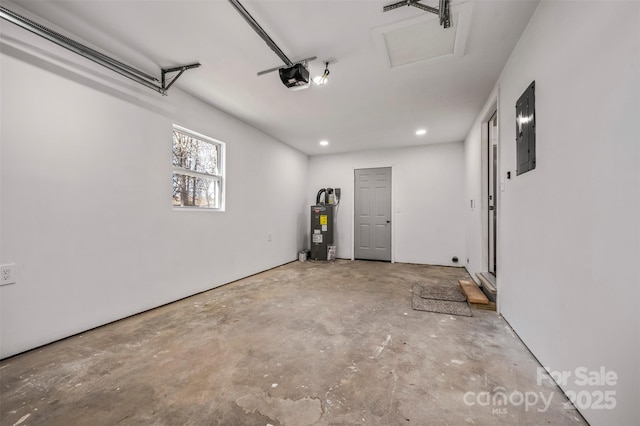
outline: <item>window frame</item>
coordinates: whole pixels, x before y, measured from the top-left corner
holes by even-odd
[[[187,210],[196,211],[225,212],[226,178],[226,144],[221,141],[194,131],[176,124],[172,124],[172,136],[171,140],[172,156],[171,166],[172,168],[172,186],[174,177],[177,174],[198,178],[210,180],[216,182],[219,188],[218,207],[207,207],[174,205],[172,200],[172,209],[182,211]],[[216,165],[218,170],[218,174],[196,171],[182,167],[173,165],[173,157],[174,141],[173,132],[177,132],[202,142],[210,144],[217,148],[217,154]]]

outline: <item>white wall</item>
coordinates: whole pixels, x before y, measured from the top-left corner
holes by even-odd
[[[193,294],[296,259],[307,229],[305,221],[308,157],[172,87],[167,98],[127,82],[116,75],[7,23],[2,32],[1,79],[1,156],[0,263],[16,263],[18,283],[0,287],[0,357],[6,357],[88,329]],[[178,211],[171,208],[171,138],[172,122],[226,142],[227,178],[226,212]]]
[[[392,253],[394,262],[463,266],[464,246],[464,151],[462,143],[451,143],[408,148],[364,151],[342,154],[310,157],[308,200],[309,205],[315,204],[316,193],[320,188],[339,187],[343,190],[337,218],[336,235],[337,257],[351,259],[353,252],[353,236],[354,170],[362,168],[392,167]],[[450,260],[455,255],[461,260],[456,265]]]
[[[536,81],[537,169],[506,181],[505,193],[500,193],[498,271],[500,311],[543,365],[557,371],[569,371],[572,375],[562,387],[565,391],[584,392],[595,398],[594,391],[615,390],[617,407],[613,410],[584,407],[580,411],[592,425],[636,425],[640,416],[638,401],[640,391],[640,284],[639,265],[640,131],[640,4],[636,2],[549,2],[541,3],[499,79],[500,173],[503,180],[508,170],[515,176],[515,102],[531,81]],[[581,367],[596,371],[601,367],[617,373],[619,380],[616,386],[578,386],[574,370]],[[467,172],[478,175],[480,132],[480,118],[466,140]],[[473,212],[467,211],[467,233],[481,234]],[[478,194],[480,182],[467,178],[467,194]],[[467,248],[474,259],[481,256],[476,246]],[[473,273],[479,267],[475,264],[469,268]]]

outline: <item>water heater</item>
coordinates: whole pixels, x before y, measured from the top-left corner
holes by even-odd
[[[329,246],[333,246],[334,222],[334,214],[335,206],[332,204],[318,204],[311,207],[311,241],[310,260],[329,260]]]

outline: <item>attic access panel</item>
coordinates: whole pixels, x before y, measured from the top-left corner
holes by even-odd
[[[465,48],[470,27],[472,8],[472,2],[467,2],[451,6],[450,19],[450,27],[444,29],[440,24],[437,15],[430,13],[422,13],[410,18],[371,28],[370,32],[378,55],[385,68],[393,70],[420,64],[434,63],[459,58],[465,54]]]
[[[535,81],[533,81],[516,102],[516,134],[517,164],[516,175],[520,175],[536,168],[535,139]]]
[[[390,64],[392,68],[453,54],[455,45],[456,28],[445,29],[441,28],[437,19],[428,19],[418,23],[389,31],[383,34],[384,41]],[[457,14],[454,19],[457,23]]]

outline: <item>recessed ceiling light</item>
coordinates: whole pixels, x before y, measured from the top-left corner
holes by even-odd
[[[322,146],[326,146],[330,143],[328,142],[329,141],[323,140],[318,143]]]
[[[421,135],[425,135],[427,133],[426,129],[420,129],[416,131],[415,134],[421,136]]]

